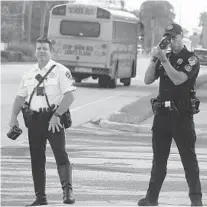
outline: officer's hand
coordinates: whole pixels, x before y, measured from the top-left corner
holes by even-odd
[[[152,50],[152,56],[155,57],[159,58],[159,54],[160,56],[159,51],[158,47],[154,47]]]
[[[158,51],[159,57],[166,57],[166,50],[162,50],[159,46],[157,47]]]
[[[15,126],[19,127],[19,123],[17,119],[17,117],[11,117],[10,122],[9,120],[9,124],[10,128],[13,128]]]
[[[58,132],[61,130],[59,129],[63,127],[60,122],[60,118],[56,116],[52,116],[52,117],[49,123],[48,131],[50,131],[52,128],[52,131],[54,134],[56,129]]]

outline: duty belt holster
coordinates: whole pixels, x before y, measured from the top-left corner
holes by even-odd
[[[21,110],[23,115],[24,122],[26,127],[28,127],[28,125],[32,116],[34,112],[30,109],[31,102],[35,92],[36,92],[38,88],[44,80],[53,69],[56,65],[53,65],[39,81],[35,88],[33,90],[30,96],[29,101],[30,102],[25,102]],[[50,107],[47,96],[45,93],[46,100],[48,104],[49,109]]]
[[[170,100],[172,101],[166,101],[162,102],[158,99],[160,98],[153,98],[150,100],[151,104],[153,113],[155,116],[159,114],[162,114],[163,111],[167,112],[165,111],[171,112],[171,115],[175,117],[178,117],[180,115],[179,111],[174,102],[174,101]]]
[[[192,114],[196,114],[200,112],[199,108],[200,104],[200,100],[198,98],[194,97],[192,98],[191,99],[191,112]]]
[[[190,92],[190,98],[191,96],[190,101],[190,110],[191,114],[196,114],[200,112],[199,108],[200,104],[200,100],[196,97],[196,91],[192,88]]]
[[[156,98],[152,98],[150,101],[152,109],[154,115],[157,115],[158,114],[161,107],[161,105],[160,101]]]
[[[71,114],[69,109],[62,115],[61,119],[65,129],[66,129],[70,127],[71,127],[72,123]]]

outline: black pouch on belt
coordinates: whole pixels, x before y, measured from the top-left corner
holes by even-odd
[[[160,101],[156,98],[153,98],[150,100],[152,109],[154,115],[157,115],[159,113],[161,106],[161,105]]]
[[[64,125],[65,130],[66,129],[71,127],[72,123],[71,114],[69,108],[62,116],[61,118]]]
[[[191,112],[192,114],[196,114],[200,112],[199,105],[200,107],[200,100],[198,98],[194,97],[195,98],[191,98]]]

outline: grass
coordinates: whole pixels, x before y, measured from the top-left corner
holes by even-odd
[[[122,123],[137,124],[138,124],[146,119],[151,116],[152,116],[152,112],[150,103],[150,99],[156,95],[154,94],[150,94],[152,95],[142,97],[134,102],[121,108],[120,113],[110,115],[109,121]]]

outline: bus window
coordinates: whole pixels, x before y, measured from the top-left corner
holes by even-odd
[[[60,26],[60,32],[62,35],[73,36],[91,37],[99,37],[100,35],[100,24],[96,22],[90,22],[80,21],[76,21],[62,20]]]
[[[136,41],[137,37],[138,29],[137,24],[122,22],[114,22],[113,25],[113,39],[121,41]]]

